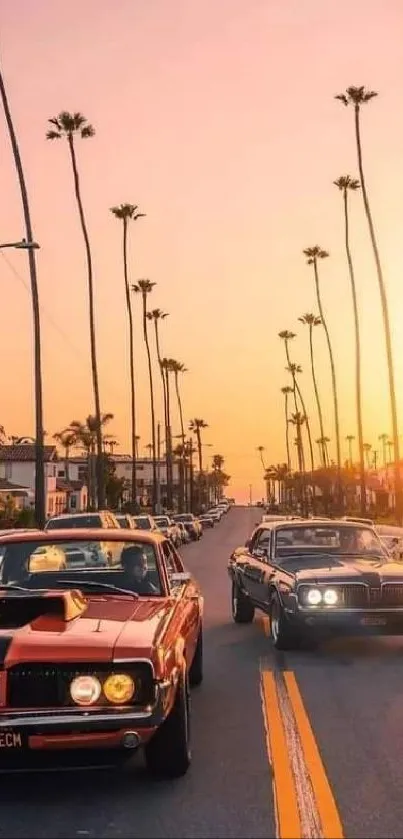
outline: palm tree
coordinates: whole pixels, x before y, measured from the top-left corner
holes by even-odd
[[[306,508],[306,497],[305,474],[305,459],[302,435],[301,429],[305,423],[305,416],[298,411],[296,411],[289,418],[290,423],[295,426],[297,436],[295,441],[297,449],[298,463],[299,471],[301,478],[301,504],[302,508]]]
[[[166,431],[166,451],[167,473],[167,505],[171,510],[173,498],[172,454],[172,441],[171,418],[171,395],[169,374],[174,372],[174,366],[176,360],[164,357],[161,361],[161,368],[163,371],[165,378],[166,400],[166,418],[167,422]]]
[[[132,303],[128,275],[127,248],[127,239],[128,223],[130,220],[135,221],[142,217],[146,217],[144,213],[139,213],[137,205],[126,203],[111,208],[112,214],[123,223],[123,263],[126,304],[129,328],[129,353],[130,375],[131,407],[131,449],[132,465],[131,488],[131,501],[135,507],[137,503],[136,446],[136,400],[134,366],[134,336]]]
[[[199,472],[201,476],[203,470],[202,447],[201,431],[208,428],[208,424],[204,420],[199,418],[194,418],[196,419],[191,420],[189,426],[189,430],[193,432],[196,436],[198,453],[199,467]]]
[[[75,431],[71,428],[66,428],[61,431],[54,434],[53,437],[58,443],[60,443],[64,450],[65,472],[65,478],[68,483],[70,479],[69,472],[69,457],[71,448],[76,445],[77,441],[77,435]]]
[[[378,436],[378,440],[381,442],[382,446],[383,465],[386,466],[387,462],[387,443],[389,438],[389,434],[384,433]]]
[[[80,421],[74,420],[70,423],[69,428],[75,436],[76,443],[84,448],[87,454],[88,472],[88,498],[90,507],[94,507],[96,499],[95,486],[93,470],[93,463],[97,447],[98,433],[98,429],[101,428],[102,458],[102,466],[104,471],[103,435],[102,430],[115,416],[111,413],[106,413],[101,415],[100,424],[94,415],[88,415],[84,423]],[[98,507],[99,505],[99,497],[98,499]]]
[[[331,369],[335,424],[336,446],[336,452],[338,476],[338,484],[339,504],[341,507],[342,501],[341,462],[341,451],[340,436],[339,413],[337,387],[333,351],[328,328],[324,315],[320,291],[319,280],[318,261],[326,258],[330,255],[316,244],[315,246],[304,249],[303,253],[307,258],[307,264],[313,266],[316,293],[319,312],[321,321],[325,332],[329,355]]]
[[[291,362],[289,350],[289,341],[295,338],[295,333],[285,330],[279,333],[279,337],[284,341],[285,350],[287,362],[287,371],[291,373],[293,381],[294,395],[294,404],[296,414],[299,411],[296,396],[298,395],[305,419],[310,451],[312,474],[312,479],[313,481],[314,464],[314,460],[312,440],[310,425],[308,418],[302,393],[296,378],[296,373],[302,373],[302,367]]]
[[[348,199],[348,193],[356,191],[360,188],[360,184],[358,180],[347,175],[338,178],[333,184],[341,191],[343,198],[345,241],[345,247],[349,272],[353,304],[355,332],[355,355],[356,377],[356,402],[357,422],[359,455],[361,498],[361,512],[364,516],[366,512],[366,491],[365,458],[363,446],[364,439],[363,434],[362,407],[361,370],[360,335],[358,306],[354,268],[352,258],[350,245]]]
[[[135,455],[136,459],[139,459],[139,443],[141,438],[139,434],[138,436],[136,433],[135,440]]]
[[[159,368],[161,377],[163,392],[164,420],[165,439],[166,443],[165,452],[167,484],[168,507],[172,506],[172,446],[168,421],[167,396],[167,386],[165,370],[162,361],[159,333],[159,323],[169,315],[158,308],[147,313],[147,318],[154,323],[156,349]]]
[[[131,287],[135,293],[141,294],[143,310],[143,335],[146,348],[148,363],[150,398],[151,420],[153,455],[153,500],[152,505],[153,513],[156,513],[158,502],[157,454],[156,445],[156,429],[155,416],[154,393],[152,364],[147,325],[147,297],[152,291],[155,284],[147,279],[141,279]]]
[[[266,468],[264,460],[263,453],[265,451],[265,447],[261,445],[257,447],[257,451],[259,452],[260,458],[263,468],[264,471],[266,471]]]
[[[316,376],[313,347],[313,327],[323,324],[320,318],[311,313],[306,313],[298,320],[309,327],[309,342],[310,348],[311,370],[317,406],[320,430],[320,440],[324,441],[325,438],[323,422],[323,417]],[[320,450],[321,452],[323,465],[326,466],[326,455],[324,445],[322,441]]]
[[[75,136],[85,139],[93,137],[95,133],[93,126],[89,124],[84,116],[80,112],[72,113],[63,110],[57,117],[48,120],[52,127],[46,134],[47,139],[54,140],[66,137],[70,154],[73,175],[75,194],[86,253],[89,303],[90,335],[92,378],[95,408],[95,416],[97,424],[96,433],[97,457],[96,465],[97,479],[97,495],[98,507],[102,509],[105,505],[105,480],[103,460],[100,400],[96,344],[92,255],[82,201],[74,141]]]
[[[392,426],[394,453],[394,472],[396,507],[396,513],[399,523],[402,523],[403,508],[402,487],[402,481],[400,471],[400,458],[398,424],[395,384],[391,334],[388,303],[385,284],[378,246],[364,173],[360,121],[360,115],[361,107],[377,96],[377,92],[366,90],[364,86],[355,87],[350,85],[344,93],[334,97],[339,100],[346,106],[352,106],[354,110],[355,135],[359,173],[365,213],[368,225],[376,268],[381,301],[386,346]]]
[[[365,451],[367,469],[369,472],[370,468],[370,462],[369,457],[372,447],[373,446],[369,443],[364,443],[363,445],[364,453]]]
[[[289,395],[294,391],[290,386],[286,386],[281,388],[281,392],[283,393],[284,397],[285,421],[286,442],[287,462],[288,471],[290,472],[291,468],[290,448],[289,441],[289,426],[288,403]]]
[[[350,434],[346,436],[346,440],[348,441],[349,449],[349,463],[351,469],[353,466],[353,459],[352,444],[355,440],[355,436]]]
[[[43,528],[46,518],[45,475],[44,458],[43,397],[42,370],[41,357],[41,335],[39,298],[36,267],[35,252],[33,247],[28,247],[28,252],[32,303],[34,338],[34,381],[35,403],[35,519],[38,527]],[[26,243],[33,243],[34,241],[28,195],[19,147],[10,110],[3,77],[0,70],[0,94],[2,102],[20,188],[26,232]]]
[[[181,430],[182,450],[182,457],[183,463],[182,465],[184,477],[184,484],[183,489],[185,493],[186,482],[185,471],[185,434],[183,413],[182,402],[179,384],[179,375],[188,372],[184,364],[173,359],[171,361],[171,369],[174,374],[175,380],[175,388],[179,413]],[[180,498],[181,506],[183,505],[184,499]]]

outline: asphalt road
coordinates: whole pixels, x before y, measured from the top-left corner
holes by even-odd
[[[185,778],[172,782],[151,782],[139,756],[132,770],[0,776],[0,838],[115,837],[184,837],[234,837],[279,837],[286,839],[304,837],[403,837],[403,639],[351,639],[326,644],[314,652],[272,654],[268,622],[259,618],[251,625],[234,625],[230,616],[229,587],[226,566],[230,550],[244,542],[260,515],[255,509],[235,508],[198,543],[183,548],[184,561],[201,582],[205,595],[205,678],[201,687],[192,692],[193,764]],[[265,717],[270,723],[266,734]]]

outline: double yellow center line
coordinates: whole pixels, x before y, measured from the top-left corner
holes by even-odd
[[[272,671],[261,665],[261,692],[266,731],[267,747],[273,773],[273,783],[276,811],[278,839],[305,839],[309,837],[320,837],[324,839],[343,839],[343,829],[335,801],[294,673],[289,671]]]

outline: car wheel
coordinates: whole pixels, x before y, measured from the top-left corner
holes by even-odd
[[[189,683],[191,687],[196,687],[200,685],[203,679],[203,633],[202,626],[200,626],[196,647],[192,663],[189,670]]]
[[[252,622],[254,618],[255,608],[240,588],[237,582],[233,581],[232,586],[232,594],[231,598],[232,604],[232,612],[233,620],[237,623],[248,623]]]
[[[291,650],[298,647],[298,637],[290,625],[284,612],[284,609],[276,592],[272,596],[270,604],[270,624],[272,644],[278,650]]]
[[[190,731],[190,707],[189,684],[185,668],[179,679],[174,704],[169,715],[145,747],[145,756],[147,768],[152,775],[163,778],[174,778],[183,776],[187,771],[191,762]]]

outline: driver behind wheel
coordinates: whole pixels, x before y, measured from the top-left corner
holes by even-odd
[[[141,595],[154,594],[159,594],[159,591],[151,581],[148,566],[147,555],[142,546],[134,545],[124,548],[121,555],[121,566],[124,573],[124,585],[130,589]]]

